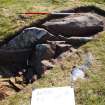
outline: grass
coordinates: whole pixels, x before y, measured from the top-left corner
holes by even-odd
[[[79,100],[79,103],[82,103],[82,105],[104,105],[105,103],[105,96],[104,92],[105,86],[105,81],[104,83],[105,79],[104,77],[105,73],[105,67],[104,65],[105,61],[105,57],[104,52],[105,54],[104,46],[103,46],[105,42],[104,43],[105,37],[105,33],[102,33],[102,36],[98,39],[100,40],[95,41],[92,41],[92,42],[85,45],[84,48],[88,48],[91,49],[89,50],[93,52],[95,59],[96,60],[93,66],[89,72],[88,73],[89,77],[89,81],[85,81],[83,84],[82,82],[80,87],[78,91],[77,89],[77,93],[78,93],[79,90],[79,94],[77,94],[77,98],[78,97],[77,99]],[[81,99],[83,101],[80,101]]]
[[[70,8],[70,7],[74,7],[82,5],[95,5],[101,7],[99,8],[104,8],[104,4],[104,0],[102,0],[102,2],[103,4],[98,4],[95,2],[101,3],[101,0],[86,0],[86,2],[76,1],[72,2],[68,0],[30,0],[0,0],[0,37],[1,41],[7,37],[14,34],[15,32],[24,26],[26,26],[37,19],[45,17],[46,16],[38,16],[40,15],[30,17],[30,18],[25,19],[21,19],[18,14],[18,13],[28,11],[52,11]],[[79,48],[79,50],[80,48],[83,52],[85,48],[87,48],[93,53],[95,60],[93,61],[95,61],[93,65],[88,72],[89,78],[89,79],[85,81],[81,81],[79,80],[75,85],[76,104],[79,105],[105,105],[105,45],[105,32],[101,32],[103,33],[100,33],[100,37],[96,40],[90,42]],[[71,56],[63,59],[64,70],[61,70],[61,65],[59,64],[55,65],[57,66],[47,74],[44,75],[41,79],[37,81],[32,85],[26,86],[28,87],[26,89],[19,93],[13,96],[11,96],[0,102],[0,105],[29,105],[30,103],[30,99],[31,93],[26,90],[29,88],[28,90],[31,90],[31,88],[51,87],[56,86],[65,86],[70,84],[70,70],[72,66],[74,63],[79,64],[80,64],[79,59],[80,59],[77,54],[75,54]],[[33,6],[36,6],[34,9]]]

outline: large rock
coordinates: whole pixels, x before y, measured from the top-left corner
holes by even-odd
[[[103,23],[101,18],[97,15],[89,13],[83,13],[79,14],[73,14],[69,16],[67,16],[63,18],[57,19],[53,19],[44,23],[43,25],[47,30],[53,34],[59,35],[60,34],[64,35],[65,36],[86,36],[91,35],[103,30]]]
[[[30,48],[34,46],[35,46],[35,44],[39,42],[43,42],[47,40],[48,39],[52,38],[53,36],[53,35],[49,33],[49,32],[42,28],[30,27],[32,28],[27,28],[23,30],[20,34],[15,37],[6,44],[2,46],[2,48],[15,49],[20,48],[18,49],[23,48]]]
[[[55,48],[53,47],[49,44],[37,44],[35,48],[36,48],[36,53],[35,51],[36,57],[40,56],[39,57],[41,60],[46,59],[48,60],[54,57],[55,53],[56,46]]]
[[[50,44],[50,45],[53,49],[55,52],[54,58],[56,58],[62,53],[70,49],[71,47],[71,45],[66,43],[66,41],[49,41],[46,43]],[[54,48],[55,48],[55,49],[54,50]]]
[[[70,44],[57,44],[56,51],[55,59],[57,57],[64,52],[70,50],[71,46]]]
[[[43,66],[41,62],[41,61],[45,59],[49,59],[53,58],[55,53],[54,48],[53,50],[49,44],[37,44],[35,48],[35,51],[33,51],[33,54],[29,62],[30,67],[31,66],[33,73],[33,74],[37,74],[38,78],[40,78],[44,71],[43,72],[43,67],[41,66]]]

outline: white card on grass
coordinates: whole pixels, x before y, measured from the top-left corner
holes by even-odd
[[[32,94],[31,105],[75,105],[75,102],[74,89],[69,86],[65,87],[60,87],[48,88],[36,89],[32,91]]]

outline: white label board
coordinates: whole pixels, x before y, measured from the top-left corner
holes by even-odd
[[[36,89],[32,91],[32,94],[31,105],[75,105],[75,102],[74,89],[68,86],[66,87],[60,87],[48,88]]]

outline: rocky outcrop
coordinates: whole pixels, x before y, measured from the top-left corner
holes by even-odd
[[[47,30],[53,34],[58,35],[60,34],[66,36],[70,37],[71,36],[88,36],[96,33],[103,30],[103,22],[101,18],[97,15],[97,16],[93,14],[89,13],[76,13],[78,14],[73,14],[69,16],[67,16],[63,18],[57,19],[53,19],[44,23],[43,25]]]
[[[15,37],[6,44],[1,47],[1,48],[8,49],[16,49],[27,48],[31,48],[37,44],[38,43],[45,42],[48,38],[50,40],[51,39],[53,35],[51,34],[46,30],[42,28],[30,27],[32,28],[27,28],[23,30],[20,34]]]
[[[102,30],[103,28],[103,24],[102,19],[92,14],[88,13],[84,14],[85,13],[77,14],[74,13],[73,15],[67,16],[63,18],[58,19],[54,19],[44,23],[43,25],[46,29],[34,27],[27,28],[25,29],[19,34],[12,39],[7,43],[1,47],[0,52],[0,60],[1,60],[0,64],[5,64],[10,66],[12,63],[14,67],[19,64],[19,68],[20,70],[24,68],[27,70],[23,73],[22,72],[17,70],[18,74],[23,76],[23,82],[24,80],[28,83],[31,83],[38,78],[40,78],[46,69],[53,68],[54,66],[49,62],[53,59],[59,58],[58,59],[62,58],[60,55],[64,52],[69,51],[72,47],[72,45],[78,45],[78,43],[85,42],[89,41],[93,39],[92,37],[86,37],[86,35],[90,35],[97,32]],[[20,91],[21,89],[21,87],[14,85],[13,81],[11,79],[10,83],[17,89],[18,87]],[[20,84],[22,82],[21,78],[15,78],[18,80],[14,81],[18,83],[16,84]],[[78,37],[70,37],[72,36],[80,36]],[[64,55],[65,54],[61,55],[64,56]],[[4,59],[5,57],[6,59],[6,60]],[[64,68],[63,65],[62,68]]]

